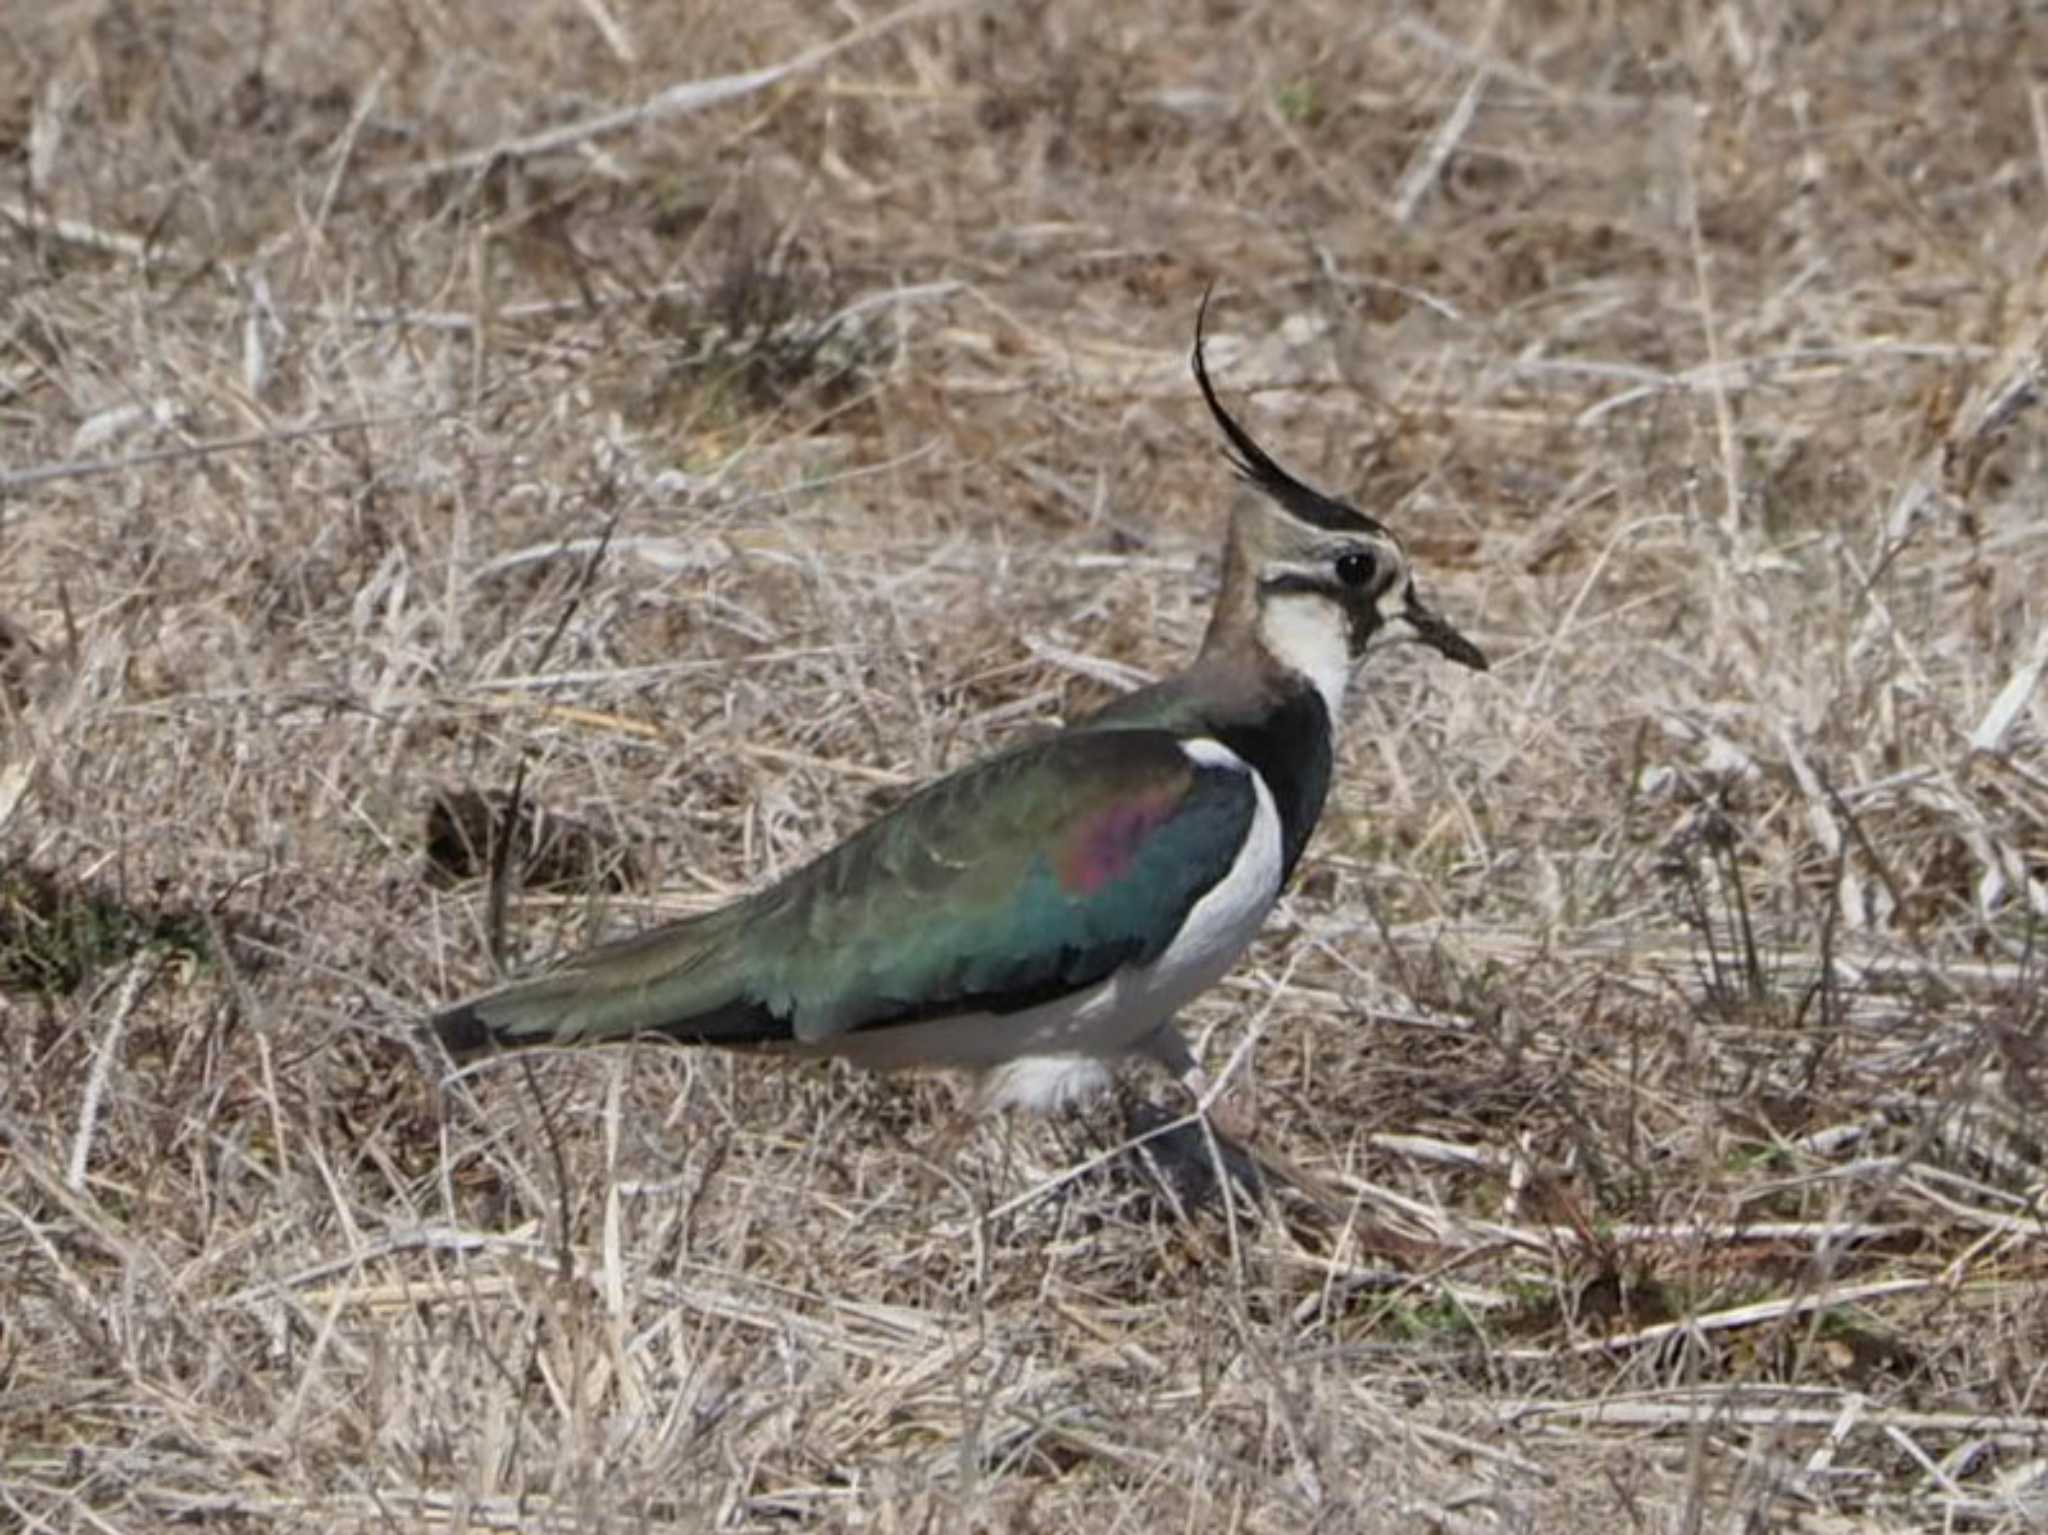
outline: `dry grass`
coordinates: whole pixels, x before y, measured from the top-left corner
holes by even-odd
[[[791,3],[357,6],[102,3],[16,8],[0,73],[0,465],[0,1528],[1185,1530],[2023,1530],[2048,1524],[2043,937],[2048,910],[2048,521],[2043,521],[2048,121],[2039,14],[1985,5],[1170,6],[1159,0],[880,10]],[[1268,939],[1191,1018],[1213,1063],[1235,1053],[1277,1146],[1356,1200],[1342,1225],[1298,1203],[1182,1219],[1117,1171],[1053,1183],[1093,1151],[1069,1127],[995,1127],[939,1166],[926,1153],[949,1088],[644,1048],[437,1083],[411,1022],[491,974],[487,892],[428,868],[426,812],[437,792],[523,790],[623,863],[573,889],[511,893],[506,964],[747,887],[850,829],[907,785],[1177,663],[1200,632],[1227,480],[1184,368],[1196,296],[1217,279],[1216,373],[1258,433],[1410,534],[1434,598],[1496,657],[1488,678],[1395,654],[1361,688],[1336,802]],[[800,63],[716,102],[669,86]]]

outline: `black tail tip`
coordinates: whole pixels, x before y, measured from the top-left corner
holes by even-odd
[[[497,1041],[494,1033],[473,1005],[461,1004],[433,1015],[426,1026],[450,1057],[459,1064],[489,1051]]]

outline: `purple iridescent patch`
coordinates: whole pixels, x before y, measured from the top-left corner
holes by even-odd
[[[1112,804],[1090,815],[1071,833],[1055,862],[1060,887],[1071,895],[1091,895],[1125,874],[1135,862],[1150,834],[1172,817],[1181,796],[1170,790]]]

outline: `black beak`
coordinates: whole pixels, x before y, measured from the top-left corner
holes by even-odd
[[[1421,602],[1411,583],[1406,594],[1404,607],[1400,616],[1412,630],[1418,641],[1435,649],[1447,659],[1477,671],[1488,671],[1489,664],[1484,654],[1444,619]]]

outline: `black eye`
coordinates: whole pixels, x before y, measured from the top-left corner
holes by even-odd
[[[1377,563],[1373,555],[1364,552],[1352,551],[1338,556],[1334,563],[1335,574],[1344,585],[1351,587],[1364,587],[1372,582],[1377,572]]]

